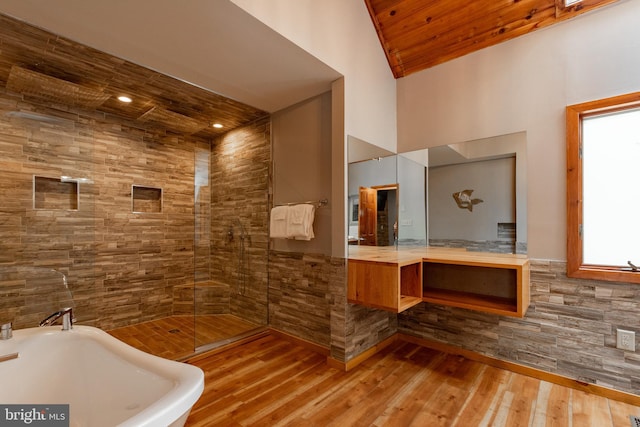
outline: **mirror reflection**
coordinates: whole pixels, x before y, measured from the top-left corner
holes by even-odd
[[[398,187],[396,183],[390,185],[367,187],[360,187],[359,191],[358,228],[358,244],[365,246],[391,246],[395,245],[398,237],[398,210],[397,206],[398,194]]]
[[[527,253],[526,220],[526,132],[511,134],[392,155],[387,151],[353,138],[349,138],[349,243],[353,245],[378,245],[463,247],[468,250],[507,253]],[[396,211],[393,210],[393,198],[384,200],[381,214],[373,214],[374,208],[367,205],[368,212],[363,212],[362,201],[366,196],[372,202],[371,190],[364,196],[360,189],[380,189],[395,187]],[[388,233],[373,232],[378,226]],[[365,157],[358,157],[358,153],[367,153]]]
[[[348,172],[349,217],[348,238],[349,245],[390,246],[395,244],[398,234],[397,228],[398,216],[398,193],[396,157],[393,153],[350,136],[348,140],[348,157],[349,161]]]

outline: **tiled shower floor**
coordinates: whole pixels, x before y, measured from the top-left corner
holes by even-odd
[[[176,360],[184,358],[194,353],[195,347],[227,339],[254,329],[258,326],[231,314],[221,314],[219,315],[203,315],[194,317],[186,315],[173,316],[129,326],[118,328],[108,331],[113,336],[138,349],[164,358]]]

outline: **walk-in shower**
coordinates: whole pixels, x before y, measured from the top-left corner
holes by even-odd
[[[268,141],[264,141],[257,150],[250,150],[242,144],[247,135],[253,135],[254,129],[250,127],[232,132],[214,141],[211,147],[196,153],[195,258],[196,262],[194,288],[195,347],[199,351],[209,349],[259,331],[267,325],[266,294],[268,288],[266,284],[268,249],[266,236],[267,204],[266,193],[255,192],[251,187],[267,188],[268,174],[259,175],[253,179],[245,176],[253,156],[261,156],[268,147]],[[265,123],[259,123],[261,129]],[[240,149],[243,155],[237,155]],[[262,170],[268,172],[268,167]]]
[[[71,302],[44,308],[42,302],[58,300],[45,283],[52,273],[66,278],[78,322],[101,327],[123,340],[154,354],[178,359],[256,332],[267,324],[266,309],[268,241],[266,237],[267,199],[258,192],[243,192],[243,167],[212,172],[212,168],[234,160],[220,161],[212,151],[232,141],[234,149],[247,151],[237,140],[237,135],[252,134],[251,126],[209,143],[185,138],[177,144],[163,142],[158,135],[124,127],[116,134],[107,120],[102,123],[78,116],[74,123],[67,118],[57,119],[58,111],[44,111],[32,114],[8,114],[0,111],[0,134],[20,134],[4,145],[15,148],[4,159],[14,166],[0,171],[0,192],[6,202],[0,210],[0,221],[7,225],[0,230],[3,248],[0,268],[11,272],[0,276],[0,292],[7,321],[22,327],[33,326],[45,312],[54,312]],[[249,185],[266,185],[269,176],[265,175]],[[241,213],[235,211],[230,204],[249,207]],[[265,138],[261,151],[267,150],[269,141]]]
[[[218,342],[225,342],[267,325],[268,201],[271,159],[269,117],[266,112],[210,92],[0,15],[0,40],[6,60],[0,69],[0,269],[13,268],[11,275],[0,275],[0,323],[12,322],[19,327],[36,326],[44,309],[41,303],[54,297],[42,280],[30,276],[32,271],[55,271],[66,276],[77,323],[99,327],[146,351],[173,358],[182,358]],[[226,125],[222,131],[209,125],[213,117]],[[133,101],[125,105],[116,99],[125,92]],[[46,307],[49,313],[64,307]],[[233,239],[229,242],[229,227],[233,228]]]

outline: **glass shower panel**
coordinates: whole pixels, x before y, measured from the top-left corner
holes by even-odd
[[[224,344],[254,333],[267,325],[268,311],[268,196],[270,165],[270,140],[265,123],[257,123],[231,131],[213,141],[207,156],[204,152],[197,154],[196,179],[196,258],[194,287],[195,333],[196,349],[203,350]],[[204,170],[206,164],[209,168],[207,174]]]
[[[0,211],[0,311],[3,322],[13,322],[16,329],[33,327],[52,312],[71,306],[78,321],[90,324],[97,323],[101,297],[96,285],[96,273],[94,267],[98,218],[95,217],[95,153],[94,134],[90,118],[25,102],[16,103],[11,94],[3,92],[0,113],[0,197],[3,201]]]
[[[210,269],[211,261],[210,239],[211,229],[211,197],[209,172],[210,168],[210,146],[203,144],[196,147],[195,156],[195,167],[194,186],[195,190],[194,201],[194,277],[192,291],[192,301],[191,310],[194,316],[194,349],[210,341],[205,329],[199,324],[208,318],[216,314],[214,307],[216,301],[211,301],[211,273]]]

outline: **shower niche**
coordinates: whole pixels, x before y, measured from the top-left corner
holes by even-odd
[[[162,213],[162,205],[163,193],[162,188],[133,185],[132,188],[132,213]]]
[[[40,176],[34,176],[33,187],[33,205],[34,209],[51,210],[78,210],[79,204],[79,186],[77,180],[72,180],[61,178],[52,178]]]

